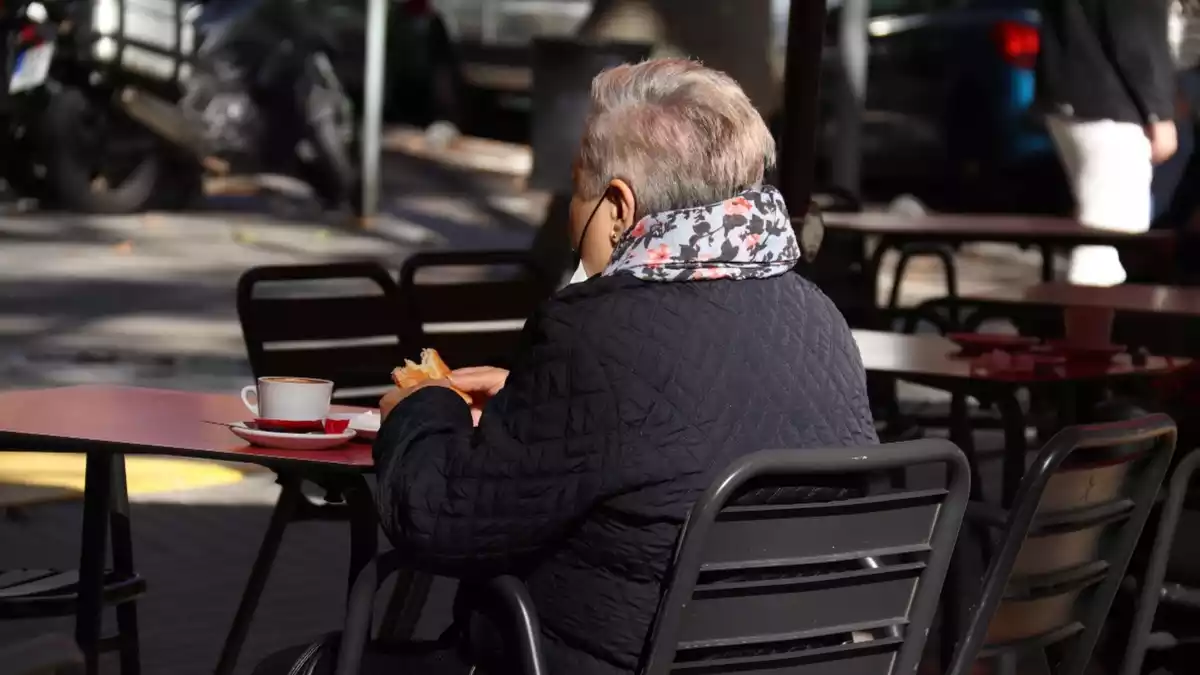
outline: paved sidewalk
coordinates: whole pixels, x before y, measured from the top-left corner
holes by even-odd
[[[285,183],[281,194],[257,198],[218,198],[198,213],[133,216],[85,216],[50,213],[21,213],[10,205],[0,207],[0,389],[91,382],[122,382],[190,389],[228,389],[242,384],[248,375],[234,301],[236,281],[243,271],[257,265],[312,263],[366,259],[397,267],[414,251],[432,248],[527,248],[545,207],[544,197],[515,193],[502,182],[476,179],[408,159],[391,157],[385,216],[368,232],[317,211]]]
[[[278,492],[270,474],[257,474],[235,486],[144,496],[132,505],[136,565],[148,581],[149,593],[138,605],[144,671],[148,675],[200,675],[212,672]],[[305,522],[290,526],[237,670],[245,674],[265,655],[341,627],[348,563],[349,537],[345,522]],[[77,567],[81,514],[77,502],[31,507],[22,521],[0,520],[0,568]],[[73,633],[72,619],[0,622],[0,644],[45,632]],[[435,598],[418,629],[419,636],[434,637],[449,623],[450,582],[442,580],[435,587]],[[115,658],[105,658],[104,672],[118,673]],[[106,626],[115,627],[110,611]]]

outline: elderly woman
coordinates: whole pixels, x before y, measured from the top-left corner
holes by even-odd
[[[771,132],[736,82],[724,74],[686,60],[656,60],[607,70],[593,81],[591,109],[575,168],[570,230],[588,280],[567,287],[545,303],[527,323],[524,344],[511,372],[484,367],[455,371],[448,381],[390,393],[382,403],[385,420],[374,448],[382,525],[391,540],[424,570],[470,579],[514,572],[524,579],[540,614],[550,672],[577,675],[616,675],[637,670],[682,524],[694,501],[736,457],[761,449],[862,445],[876,441],[858,349],[844,320],[830,300],[793,270],[801,254],[781,193],[761,183],[776,154]],[[470,392],[480,409],[473,412],[449,386]]]

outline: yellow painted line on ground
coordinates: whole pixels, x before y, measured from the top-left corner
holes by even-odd
[[[220,486],[237,483],[244,477],[242,472],[228,466],[204,461],[150,457],[127,457],[125,461],[128,491],[131,496],[161,492]],[[0,452],[0,505],[4,504],[5,486],[12,486],[66,489],[80,493],[84,490],[86,458],[81,454]]]

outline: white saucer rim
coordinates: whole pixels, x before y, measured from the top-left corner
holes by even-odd
[[[355,437],[358,432],[349,426],[342,432],[336,434],[324,433],[300,433],[267,431],[248,426],[245,422],[235,422],[231,424],[231,429],[235,429],[267,438],[286,439],[294,439],[331,440],[338,439],[349,440]]]

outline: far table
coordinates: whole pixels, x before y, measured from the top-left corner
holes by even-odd
[[[374,470],[370,445],[355,442],[340,449],[320,451],[287,451],[252,448],[219,424],[247,419],[247,411],[239,396],[105,386],[78,387],[0,393],[0,451],[82,452],[87,454],[86,478],[76,620],[76,639],[85,656],[88,675],[98,674],[102,602],[105,595],[105,561],[111,516],[114,571],[113,584],[135,578],[123,459],[124,454],[151,454],[249,463],[271,468],[281,475],[314,480],[342,492],[351,513],[351,581],[376,552],[377,523],[374,506],[364,475]],[[260,570],[263,556],[275,557],[270,545],[274,529],[282,537],[281,506],[277,506],[246,591],[248,596],[256,584],[265,584],[265,570]],[[249,623],[245,596],[226,646],[239,647]],[[128,675],[139,671],[136,642],[122,650],[122,674]],[[131,603],[118,616],[119,629],[136,631],[136,614]],[[300,498],[298,484],[286,485],[281,502]]]
[[[875,253],[871,269],[876,270],[885,250],[911,243],[932,242],[946,244],[958,244],[988,242],[1038,247],[1042,255],[1042,280],[1054,280],[1053,252],[1057,249],[1088,245],[1106,245],[1120,247],[1135,245],[1169,245],[1175,241],[1175,233],[1167,230],[1153,230],[1141,233],[1130,233],[1086,227],[1074,219],[1046,216],[952,214],[907,215],[895,213],[868,212],[852,213],[833,212],[822,214],[826,228],[882,237]]]
[[[986,404],[994,404],[1000,413],[1004,430],[1005,446],[1002,492],[1002,502],[1006,507],[1013,502],[1025,468],[1024,463],[1028,449],[1025,435],[1026,419],[1015,394],[1022,388],[1063,393],[1072,398],[1076,388],[1126,378],[1161,376],[1173,372],[1187,363],[1186,359],[1147,357],[1145,364],[1135,364],[1129,355],[1120,355],[1110,364],[1081,364],[1069,365],[1054,373],[991,371],[979,368],[972,359],[958,356],[960,349],[955,343],[939,335],[927,334],[916,335],[868,330],[853,330],[866,372],[893,377],[955,394],[955,405],[964,407],[951,415],[960,422],[965,422],[965,396],[971,396]],[[969,431],[957,425],[951,432],[964,451],[972,454]]]
[[[1072,219],[1044,216],[954,214],[905,215],[896,213],[864,212],[855,213],[831,212],[822,215],[827,230],[879,237],[877,246],[869,257],[863,252],[864,277],[869,285],[869,308],[875,309],[879,273],[883,257],[888,251],[921,244],[952,245],[988,242],[1037,247],[1041,254],[1041,279],[1048,282],[1054,280],[1054,251],[1085,245],[1107,245],[1119,248],[1142,247],[1158,247],[1168,250],[1174,245],[1175,233],[1167,230],[1153,230],[1142,233],[1128,233],[1087,227]],[[956,275],[952,260],[947,259],[947,281],[953,295],[956,291]],[[899,272],[893,286],[899,287]]]
[[[1109,287],[1080,286],[1062,282],[1048,282],[1021,289],[997,289],[974,293],[961,298],[941,298],[925,302],[912,313],[911,326],[922,318],[936,321],[944,315],[952,317],[952,321],[944,327],[948,329],[974,331],[987,319],[1035,320],[1049,312],[1052,319],[1068,307],[1084,307],[1110,309],[1120,314],[1142,317],[1140,327],[1149,318],[1165,320],[1161,331],[1142,331],[1143,337],[1156,338],[1150,346],[1161,351],[1172,348],[1168,338],[1183,338],[1182,330],[1189,323],[1200,321],[1200,287],[1139,284],[1125,284]],[[1180,349],[1172,349],[1170,353],[1190,354],[1195,353],[1183,339]],[[958,316],[960,309],[972,310],[963,317]],[[1039,335],[1048,329],[1034,329]]]

